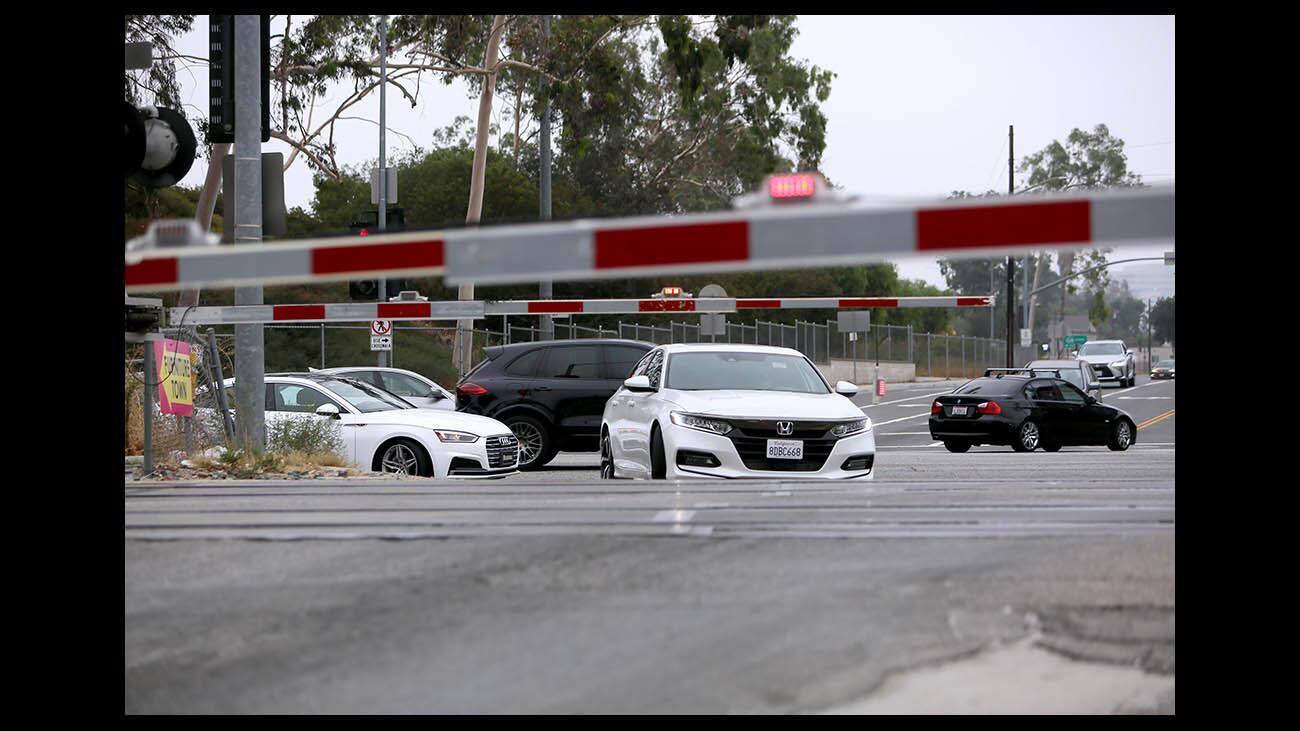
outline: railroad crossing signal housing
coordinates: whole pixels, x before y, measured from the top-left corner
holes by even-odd
[[[210,27],[209,61],[210,97],[208,144],[234,143],[236,115],[235,98],[235,15],[210,15],[209,19]],[[260,74],[262,121],[261,140],[266,143],[270,138],[270,15],[260,15]]]
[[[378,279],[349,281],[349,299],[356,301],[370,301],[377,300],[379,296]],[[350,223],[350,231],[353,235],[366,236],[378,233],[378,210],[365,212],[362,220]],[[402,208],[386,208],[385,234],[405,230],[404,212]],[[387,279],[386,290],[390,296],[411,288],[406,279]]]

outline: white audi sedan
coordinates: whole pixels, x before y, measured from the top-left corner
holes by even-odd
[[[322,373],[266,374],[265,419],[268,428],[283,419],[328,419],[338,427],[337,434],[343,440],[344,460],[360,469],[426,477],[500,477],[517,472],[519,443],[507,426],[492,418],[449,411],[419,408],[388,392],[352,378]],[[233,408],[235,379],[226,379],[227,402]]]
[[[601,478],[772,477],[789,478],[872,479],[875,449],[871,420],[847,398],[857,393],[857,387],[841,380],[833,390],[808,358],[796,350],[776,347],[703,343],[663,345],[647,353],[616,393],[607,401],[601,425]]]

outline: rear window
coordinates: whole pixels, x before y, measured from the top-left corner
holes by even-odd
[[[506,367],[504,372],[508,375],[519,377],[532,377],[536,372],[543,353],[549,348],[539,348],[541,349],[532,350],[516,358]]]
[[[1010,395],[1016,393],[1025,383],[1025,379],[1011,378],[978,378],[964,384],[952,392],[956,394]]]

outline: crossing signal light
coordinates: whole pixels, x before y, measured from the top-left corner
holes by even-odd
[[[124,132],[124,171],[126,177],[151,188],[162,188],[174,185],[186,176],[193,164],[197,151],[197,143],[194,131],[183,115],[171,109],[149,106],[138,108],[128,102],[124,102],[123,114]]]
[[[349,298],[355,301],[376,301],[379,296],[378,279],[349,281]],[[365,236],[378,233],[378,211],[369,211],[364,214],[363,220],[351,223],[349,228],[352,235]],[[391,208],[386,210],[386,232],[405,231],[404,210],[400,208]],[[386,294],[394,297],[403,290],[409,288],[406,279],[387,279]]]

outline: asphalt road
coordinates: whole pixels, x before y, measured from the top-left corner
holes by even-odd
[[[553,469],[494,481],[363,480],[125,485],[125,711],[129,713],[798,713],[854,708],[929,666],[949,668],[1027,643],[1100,677],[1104,668],[1139,668],[1169,685],[1157,698],[1136,702],[1133,692],[1103,699],[1103,711],[1172,712],[1174,660],[1174,383],[1139,383],[1135,389],[1106,389],[1104,400],[1130,412],[1140,426],[1137,446],[1122,454],[1094,447],[1022,455],[1000,447],[953,455],[921,434],[929,400],[944,384],[908,384],[864,409],[876,421],[879,471],[875,482],[830,484],[792,481],[599,481],[592,455],[562,455]],[[1051,672],[1006,678],[1001,689],[967,684],[995,713]],[[890,696],[908,713],[942,708],[940,694],[959,691],[950,684],[937,691]],[[1087,679],[1059,688],[1062,698],[1081,696]]]

